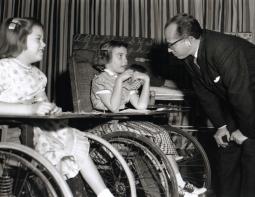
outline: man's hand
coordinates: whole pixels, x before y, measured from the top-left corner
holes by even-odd
[[[238,130],[234,131],[231,135],[230,140],[232,140],[236,142],[237,144],[241,145],[244,141],[248,139],[248,137],[244,136],[241,132],[240,130]]]
[[[219,147],[223,147],[224,149],[227,145],[228,147],[228,143],[230,140],[230,134],[226,126],[225,126],[218,128],[218,129],[214,135],[214,137],[218,146]],[[226,141],[223,139],[226,138]]]

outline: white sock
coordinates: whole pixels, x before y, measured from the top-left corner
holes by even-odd
[[[182,189],[185,185],[185,182],[184,182],[180,173],[177,173],[175,174],[178,186],[180,186]]]
[[[98,197],[114,197],[112,193],[111,193],[109,189],[105,188],[107,189],[104,189],[101,193],[100,191],[99,195],[96,196]]]

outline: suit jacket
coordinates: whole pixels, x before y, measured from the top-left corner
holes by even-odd
[[[191,76],[194,89],[203,107],[216,128],[226,125],[231,132],[239,128],[243,134],[251,138],[255,138],[255,45],[241,38],[213,31],[205,30],[202,35],[199,48],[197,61],[200,69],[197,69],[192,62],[192,56],[187,57],[185,60],[187,70]]]

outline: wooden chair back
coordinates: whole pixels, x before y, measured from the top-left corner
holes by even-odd
[[[73,104],[74,112],[88,112],[92,111],[92,104],[90,99],[91,83],[94,76],[100,72],[93,67],[97,61],[96,57],[100,46],[103,43],[110,40],[120,40],[128,43],[128,60],[129,64],[138,64],[143,66],[148,69],[150,61],[148,55],[153,44],[154,40],[146,38],[130,37],[103,36],[95,35],[83,34],[79,34],[74,36],[73,42],[73,46],[72,55],[69,60],[69,68],[71,84]]]

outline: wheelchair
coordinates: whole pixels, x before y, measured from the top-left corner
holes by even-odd
[[[35,151],[33,149],[21,144],[9,142],[0,142],[0,196],[13,197],[19,196],[23,197],[72,197],[73,195],[69,187],[66,182],[51,163],[41,155]],[[107,186],[111,189],[122,195],[117,196],[132,196],[136,197],[135,181],[133,175],[124,159],[116,149],[105,140],[89,133],[84,133],[91,143],[90,154],[96,164],[99,171],[104,178],[107,179]],[[28,122],[35,119],[37,117],[14,117],[10,116],[3,122],[7,125],[8,121],[18,120],[21,118]],[[6,125],[1,126],[1,132],[4,136],[8,131],[8,126]],[[22,124],[23,120],[19,123]]]
[[[118,130],[100,136],[105,139],[118,150],[127,163],[134,176],[136,185],[136,191],[138,196],[156,196],[179,196],[177,183],[173,169],[166,155],[147,137],[124,130]],[[183,158],[177,162],[180,172],[184,180],[189,182],[199,187],[203,187],[210,188],[211,172],[209,162],[205,152],[199,142],[192,136],[179,129],[166,125],[165,128],[168,132],[176,146],[177,153]],[[112,192],[117,196],[130,196],[128,195],[122,195],[116,191],[116,188],[112,188]],[[179,140],[185,141],[185,145],[179,146]],[[109,185],[114,184],[105,177],[106,184],[110,181]],[[107,130],[107,124],[101,125]],[[93,128],[88,131],[93,132]]]
[[[145,137],[131,132],[115,129],[113,132],[101,135],[99,136],[105,139],[115,147],[121,154],[127,162],[134,175],[135,179],[137,195],[140,196],[153,197],[162,196],[179,196],[178,192],[178,188],[173,170],[168,160],[164,154],[152,141]],[[209,162],[205,152],[199,142],[192,136],[177,128],[172,127],[166,124],[162,124],[161,126],[165,128],[175,144],[178,154],[183,157],[178,163],[182,177],[187,181],[199,187],[203,187],[210,188],[211,172]],[[78,48],[74,48],[72,57],[69,60],[69,66],[73,103],[75,113],[87,113],[92,112],[90,97],[91,80],[97,72],[90,63],[88,59],[92,58],[95,53],[94,49],[86,49],[87,55],[86,57],[83,53],[81,43],[82,38],[77,37]],[[136,121],[137,118],[145,119],[147,121],[149,115],[131,115],[112,114],[112,118],[109,118],[108,121],[114,120],[121,121]],[[93,127],[94,127],[100,124],[107,130],[107,124],[98,121],[88,129],[93,132]],[[186,141],[185,146],[179,146],[180,139]],[[168,113],[171,113],[171,110],[166,110],[162,117],[166,117]],[[117,196],[123,196],[115,190],[113,193]],[[108,181],[106,177],[105,181]]]
[[[6,196],[10,197],[19,196],[33,197],[46,196],[58,197],[59,196],[68,197],[66,196],[72,197],[72,193],[66,183],[61,176],[51,164],[42,156],[30,148],[16,143],[2,142],[0,144],[0,196]]]
[[[160,149],[150,140],[146,137],[129,132],[119,131],[102,136],[109,142],[87,132],[83,132],[89,140],[91,145],[90,150],[90,155],[104,179],[107,186],[115,196],[178,196],[177,183],[171,165],[166,157]],[[66,183],[51,164],[34,150],[22,145],[3,142],[0,145],[0,167],[0,194],[12,196],[27,196],[31,197],[42,196],[72,196]],[[206,166],[206,157],[196,140],[192,138],[194,140],[189,142],[185,148],[176,146],[181,155],[184,155],[183,160],[179,165],[182,175],[186,174],[187,180],[196,184],[209,185],[209,170]],[[73,114],[65,116],[55,117],[57,118],[70,119],[77,120],[75,119],[88,120],[91,116],[97,120],[102,118],[102,114],[96,115],[90,113],[86,115],[80,114]],[[179,135],[179,129],[172,128],[171,134],[173,138],[184,137]],[[22,118],[29,122],[37,117],[7,117],[12,120]],[[88,193],[90,197],[94,195],[88,187]],[[9,128],[2,128],[2,134]],[[126,117],[121,114],[117,119]],[[47,118],[55,118],[53,117],[43,117],[47,122]],[[188,134],[186,139],[191,139]],[[201,161],[205,163],[201,165]],[[190,168],[193,164],[194,168]]]

